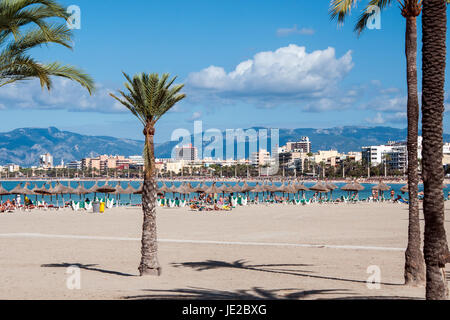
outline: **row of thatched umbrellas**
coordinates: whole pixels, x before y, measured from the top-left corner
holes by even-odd
[[[193,187],[191,183],[183,183],[177,188],[173,183],[170,187],[163,183],[162,186],[157,188],[158,193],[176,193],[180,194],[201,193],[211,194],[226,193],[249,193],[247,192],[259,193],[268,192],[273,193],[277,192],[284,193],[296,193],[303,191],[329,192],[339,188],[332,183],[320,182],[309,188],[302,183],[285,183],[278,186],[273,183],[269,184],[268,182],[254,186],[250,186],[246,181],[241,187],[238,183],[233,186],[223,183],[219,186],[215,183],[209,186],[204,183],[200,183]],[[113,194],[142,194],[142,183],[138,189],[134,189],[129,182],[125,189],[119,183],[114,187],[107,182],[100,186],[96,183],[92,188],[85,188],[80,182],[75,189],[70,186],[66,186],[58,181],[53,188],[50,183],[46,183],[41,187],[34,186],[30,189],[31,183],[27,182],[24,186],[21,182],[14,189],[7,191],[0,183],[0,196],[17,194],[28,195],[60,195],[64,194],[79,195],[98,193]],[[365,188],[358,183],[352,182],[342,187],[341,190],[350,191],[359,191]]]
[[[245,181],[242,186],[237,183],[233,186],[223,183],[219,186],[214,182],[210,187],[204,183],[198,183],[195,187],[190,183],[183,182],[178,188],[173,183],[170,187],[163,183],[157,190],[158,194],[175,193],[184,195],[194,193],[216,194],[247,193],[272,193],[295,194],[300,192],[311,191],[322,193],[330,193],[339,188],[332,183],[326,182],[318,182],[313,186],[308,188],[302,183],[283,183],[278,186],[273,183],[265,182],[261,184],[259,183],[252,187]],[[46,183],[41,187],[29,188],[31,184],[28,181],[23,187],[21,182],[13,189],[8,192],[0,183],[0,196],[17,194],[43,196],[62,195],[66,194],[73,195],[81,195],[101,193],[102,194],[114,194],[118,195],[125,194],[142,194],[142,184],[136,189],[132,187],[130,183],[124,189],[119,182],[114,187],[107,182],[103,185],[99,186],[97,182],[92,188],[85,188],[80,182],[76,188],[69,187],[71,185],[65,186],[58,181],[53,188],[50,183]],[[355,181],[353,181],[340,188],[342,191],[353,192],[358,192],[365,189],[362,185]],[[381,182],[373,187],[372,190],[387,191],[391,189],[388,185]],[[399,189],[403,192],[408,192],[408,185]]]

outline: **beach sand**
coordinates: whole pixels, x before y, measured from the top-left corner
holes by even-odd
[[[68,210],[5,214],[0,215],[0,299],[250,299],[362,299],[369,298],[424,299],[425,288],[403,287],[404,248],[407,242],[408,208],[404,205],[387,203],[373,204],[353,204],[296,206],[286,205],[240,207],[230,212],[191,212],[188,208],[178,209],[158,208],[159,259],[164,273],[159,277],[139,277],[137,269],[140,259],[140,241],[142,218],[141,209],[113,209],[102,215]],[[71,274],[67,274],[67,267],[72,265],[80,267],[80,289],[69,290],[66,283]],[[369,289],[366,282],[370,275],[367,271],[369,266],[378,266],[381,273],[380,289]],[[447,202],[447,213],[450,208]],[[447,230],[450,222],[446,222]]]

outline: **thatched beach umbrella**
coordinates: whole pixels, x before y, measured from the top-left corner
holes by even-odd
[[[241,188],[240,192],[243,193],[247,193],[253,190],[253,187],[249,186],[247,182],[244,182],[244,184]]]
[[[251,191],[255,193],[261,193],[265,192],[265,190],[264,186],[260,184],[256,184],[256,186],[252,188],[252,190]]]
[[[286,183],[283,187],[283,193],[287,193],[288,194],[288,198],[290,197],[289,195],[292,194],[294,195],[294,198],[297,191],[297,190],[293,183]]]
[[[330,194],[330,198],[331,200],[333,199],[332,194],[334,190],[338,189],[338,187],[334,184],[330,182],[326,182],[325,185],[329,190]]]
[[[309,188],[311,190],[319,193],[320,194],[320,198],[322,198],[322,194],[324,193],[328,193],[330,191],[327,187],[325,183],[322,182],[318,182],[313,186]]]
[[[205,193],[205,191],[208,187],[208,186],[202,183],[199,183],[197,186],[193,187],[194,192],[199,194],[201,193]]]
[[[0,203],[2,200],[3,196],[10,195],[10,192],[5,189],[0,182]]]
[[[238,182],[233,186],[232,187],[232,193],[240,193],[241,191],[241,185],[240,187],[239,182]]]
[[[363,186],[355,181],[352,182],[347,184],[342,187],[341,186],[341,190],[346,191],[350,194],[350,192],[356,192],[358,195],[359,191],[361,191],[365,189]]]
[[[162,187],[158,189],[159,191],[165,193],[163,194],[168,193],[170,193],[171,192],[169,187],[163,182],[162,183]]]
[[[169,188],[168,187],[170,194],[171,192],[174,197],[175,193],[178,193],[178,189],[172,182],[172,184]]]
[[[310,190],[321,193],[328,193],[329,191],[329,190],[325,184],[326,183],[320,182],[318,182],[313,186],[309,188]]]
[[[123,194],[125,193],[125,189],[122,186],[120,182],[118,182],[115,187],[115,189],[114,193],[117,195]]]
[[[51,186],[48,185],[49,184],[44,184],[41,188],[37,188],[37,187],[33,189],[33,192],[38,195],[50,195],[52,194],[51,190]],[[47,189],[46,185],[47,186],[49,187]]]
[[[375,190],[380,192],[384,199],[384,191],[388,191],[392,188],[381,181],[378,184],[371,188],[373,189],[371,190]]]
[[[116,190],[116,188],[110,185],[109,186],[109,182],[105,182],[105,184],[101,186],[98,186],[96,190],[97,193],[102,193],[107,194],[114,193]]]
[[[210,187],[205,190],[205,193],[208,194],[218,194],[222,192],[220,188],[216,187],[216,183],[213,183]]]
[[[51,194],[56,195],[57,205],[58,207],[59,205],[59,200],[58,195],[62,195],[61,196],[64,204],[65,200],[63,195],[68,193],[69,191],[69,189],[65,186],[63,185],[59,182],[57,182],[55,186],[55,187],[50,188],[50,190]]]
[[[388,191],[392,188],[391,187],[380,181],[378,184],[373,187],[372,186],[372,190],[384,191]]]
[[[83,194],[83,197],[90,192],[89,191],[89,190],[84,187],[79,181],[78,183],[78,187],[73,190],[73,194],[79,195],[81,201],[81,197]]]
[[[94,194],[94,199],[92,200],[95,200],[96,196],[96,191],[98,187],[98,182],[95,182],[95,183],[92,187],[88,189],[89,193],[90,194]]]
[[[23,183],[19,183],[16,187],[9,191],[10,194],[15,195],[24,195],[29,191],[23,187],[22,184]]]
[[[297,193],[303,192],[302,193],[302,198],[304,198],[304,196],[305,192],[310,190],[309,188],[305,186],[303,182],[301,183],[295,183],[294,186],[295,190],[296,188]]]

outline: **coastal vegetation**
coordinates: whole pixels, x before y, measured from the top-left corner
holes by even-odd
[[[64,7],[52,0],[0,0],[0,87],[19,81],[38,79],[42,87],[50,90],[53,84],[52,77],[60,77],[69,79],[78,83],[92,93],[94,89],[94,81],[88,74],[76,67],[62,64],[58,62],[42,63],[33,58],[30,52],[34,49],[51,44],[56,44],[72,50],[73,33],[66,25],[66,20],[69,16]]]
[[[156,178],[154,144],[155,126],[158,120],[173,107],[179,102],[185,98],[185,94],[180,92],[184,86],[183,84],[174,85],[176,77],[170,79],[170,74],[163,74],[161,77],[155,73],[149,74],[143,73],[135,75],[132,79],[129,75],[124,73],[126,80],[125,87],[127,91],[119,91],[121,98],[111,93],[111,96],[125,106],[140,121],[144,128],[143,133],[145,137],[144,152],[143,152],[145,164],[144,169],[144,179],[142,195],[143,222],[142,233],[142,247],[141,252],[142,256],[139,268],[141,276],[148,275],[161,275],[161,267],[158,261],[157,252],[156,198]]]

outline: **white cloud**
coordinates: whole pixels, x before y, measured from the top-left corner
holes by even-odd
[[[91,97],[86,89],[82,88],[79,84],[64,78],[54,78],[53,89],[50,91],[41,88],[39,82],[34,80],[13,83],[0,88],[0,104],[11,109],[64,109],[76,111],[121,112],[128,110],[108,94],[115,91],[98,84],[96,91]]]
[[[315,30],[311,28],[304,28],[298,29],[297,25],[293,25],[295,26],[291,28],[281,28],[277,29],[277,36],[282,37],[284,37],[292,34],[307,35],[311,35],[315,34]]]
[[[194,112],[190,118],[186,120],[190,122],[198,120],[202,117],[202,113],[200,112]]]
[[[383,113],[378,112],[374,118],[366,118],[366,122],[371,124],[378,125],[388,123],[405,123],[407,118],[407,116],[406,112],[386,113],[381,114]]]
[[[313,101],[319,101],[323,99],[333,99],[338,92],[338,82],[350,72],[353,67],[351,51],[349,51],[340,58],[336,57],[335,49],[331,47],[324,50],[318,50],[308,53],[305,48],[293,44],[276,50],[257,53],[253,58],[239,63],[232,72],[226,72],[224,68],[217,66],[211,66],[198,72],[191,73],[187,80],[187,87],[194,95],[211,95],[227,101],[234,100],[249,100],[260,105],[269,105],[274,102],[278,104],[289,102],[304,102],[309,105],[313,105]]]

